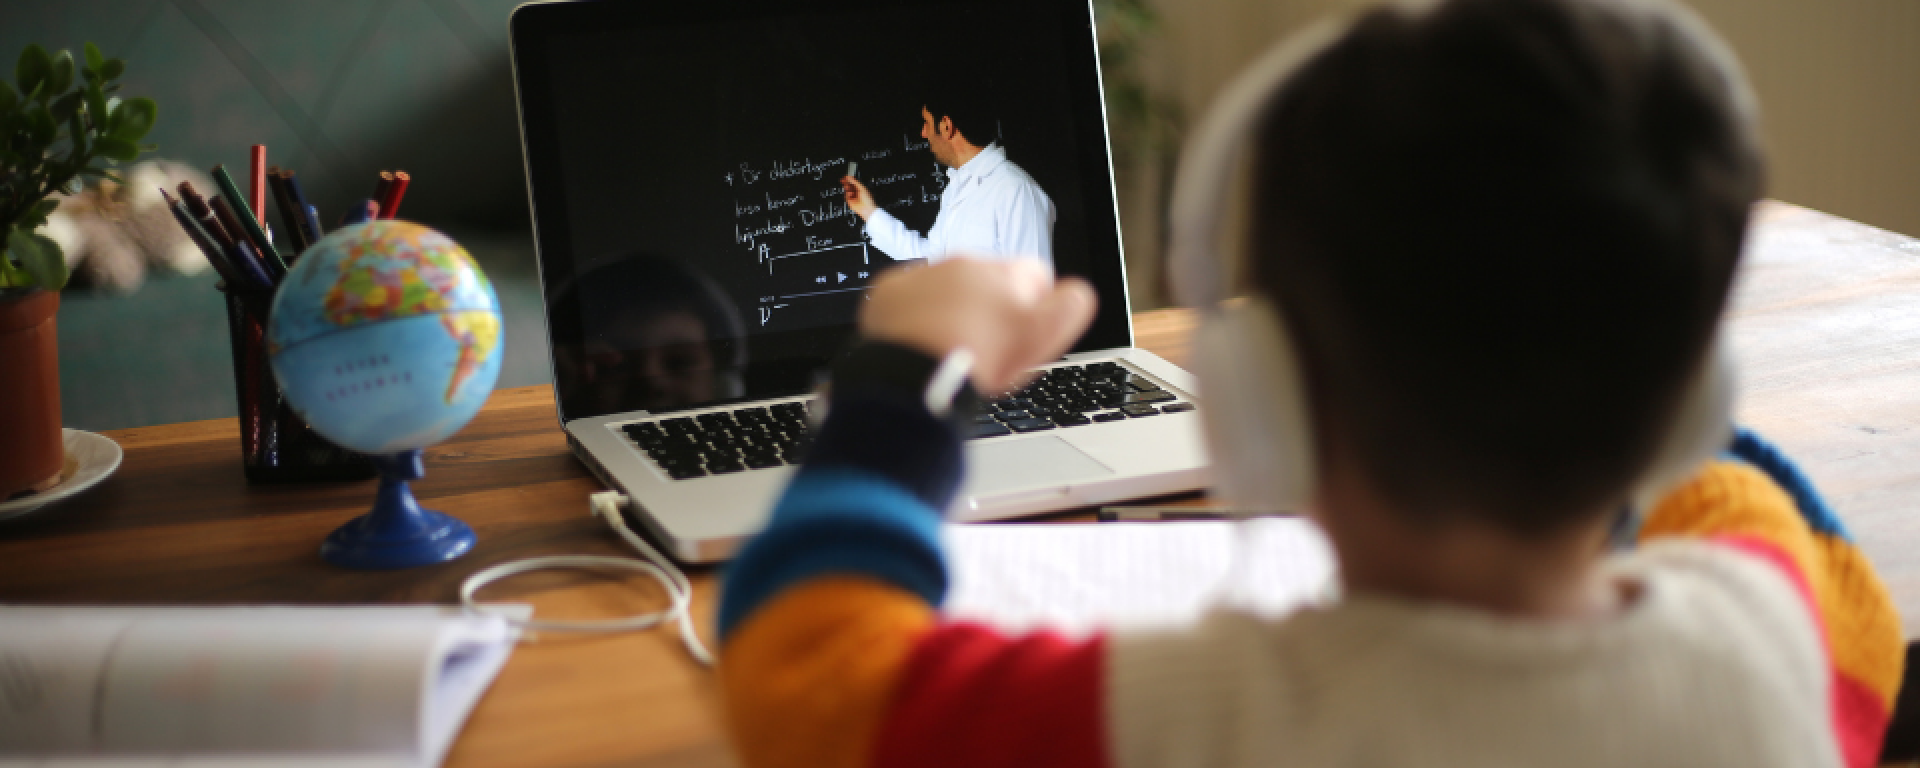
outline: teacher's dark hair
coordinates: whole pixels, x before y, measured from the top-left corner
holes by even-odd
[[[1715,332],[1741,248],[1751,206],[1762,190],[1763,167],[1739,74],[1684,12],[1663,4],[1625,0],[1454,0],[1421,12],[1388,6],[1364,14],[1344,38],[1304,66],[1258,131],[1251,272],[1259,288],[1279,304],[1300,344],[1323,457],[1344,462],[1396,508],[1433,521],[1469,515],[1525,535],[1556,531],[1617,508],[1648,464]]]

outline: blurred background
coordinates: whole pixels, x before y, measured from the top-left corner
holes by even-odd
[[[27,43],[77,51],[86,40],[129,62],[125,93],[157,99],[160,119],[147,140],[160,146],[157,156],[204,170],[217,163],[244,169],[248,145],[266,143],[271,163],[292,168],[330,218],[370,192],[377,170],[405,169],[414,175],[402,215],[446,230],[471,250],[499,288],[507,320],[501,388],[546,383],[550,377],[521,162],[505,27],[514,0],[9,0],[0,6],[0,59],[9,65]],[[1920,3],[1912,0],[1696,0],[1691,4],[1732,43],[1760,93],[1771,163],[1770,196],[1907,234],[1920,234],[1920,44]],[[1326,12],[1359,4],[1358,0],[1096,0],[1134,310],[1157,308],[1166,301],[1160,268],[1165,193],[1183,127],[1204,108],[1224,82],[1275,38]],[[62,392],[67,426],[97,430],[231,416],[236,412],[224,312],[210,272],[182,276],[161,270],[130,286],[69,288],[59,316]]]

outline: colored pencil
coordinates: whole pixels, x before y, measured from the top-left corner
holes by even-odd
[[[279,268],[275,262],[265,257],[266,249],[260,247],[260,243],[246,232],[245,220],[240,219],[241,215],[224,196],[214,196],[207,201],[221,224],[230,231],[241,231],[243,235],[234,238],[235,244],[248,246],[245,250],[251,258],[256,259],[265,272],[269,286],[275,284],[284,273],[284,268]]]
[[[266,215],[266,147],[262,144],[255,144],[250,147],[250,182],[248,202],[256,219],[256,223],[263,227],[267,226]]]
[[[306,218],[306,224],[311,231],[316,233],[315,242],[317,242],[319,237],[324,237],[324,232],[320,220],[319,213],[317,207],[309,204],[305,206]]]
[[[410,175],[404,171],[396,171],[393,173],[394,181],[388,191],[387,197],[381,201],[381,217],[385,219],[396,219],[398,209],[410,183]]]
[[[234,246],[230,253],[230,260],[234,262],[248,274],[257,287],[264,289],[272,289],[277,284],[269,272],[266,261],[253,249],[247,240],[235,240]]]
[[[374,220],[379,218],[379,203],[373,200],[365,200],[360,203],[351,206],[341,222],[341,226],[349,226]]]
[[[234,241],[233,236],[220,223],[217,217],[200,193],[192,187],[191,182],[183,181],[178,186],[182,199],[188,210],[214,240],[216,245],[224,252],[230,248]]]
[[[319,240],[325,233],[319,222],[316,207],[309,204],[294,172],[283,168],[283,179],[289,195],[296,209],[303,212],[305,219],[302,230],[303,239],[308,247]]]
[[[304,214],[294,203],[287,188],[286,180],[279,168],[274,166],[267,174],[267,179],[276,207],[279,212],[282,229],[291,248],[290,261],[297,258],[298,253],[303,252],[310,243],[305,241],[302,230],[302,221]]]
[[[167,206],[187,236],[202,253],[213,268],[229,286],[240,287],[242,283],[240,277],[219,247],[213,241],[210,235],[195,220],[183,202],[174,198],[162,187],[161,192]]]
[[[254,212],[246,207],[246,203],[233,179],[223,165],[215,165],[212,170],[212,175],[224,198],[234,210],[247,237],[252,243],[259,254],[273,269],[276,276],[285,274],[286,265],[270,242],[263,227],[256,221]]]
[[[394,175],[388,171],[380,171],[377,175],[376,186],[370,199],[376,202],[384,202],[387,198],[395,181]]]

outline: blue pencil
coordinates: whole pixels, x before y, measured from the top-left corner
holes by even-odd
[[[305,205],[306,219],[306,224],[312,232],[315,241],[325,234],[320,222],[320,217],[317,207],[313,205]]]
[[[283,169],[283,179],[290,199],[297,210],[304,212],[304,222],[305,230],[301,233],[309,246],[325,234],[319,222],[317,208],[309,204],[293,171]]]
[[[246,239],[236,239],[230,260],[247,273],[257,288],[269,290],[275,288],[275,281],[270,275],[260,255]]]

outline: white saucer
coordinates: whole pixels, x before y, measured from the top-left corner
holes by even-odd
[[[65,455],[60,482],[53,488],[47,491],[0,503],[0,521],[22,516],[91,487],[107,477],[117,469],[123,458],[122,449],[112,440],[101,435],[76,429],[67,428],[62,430]]]

